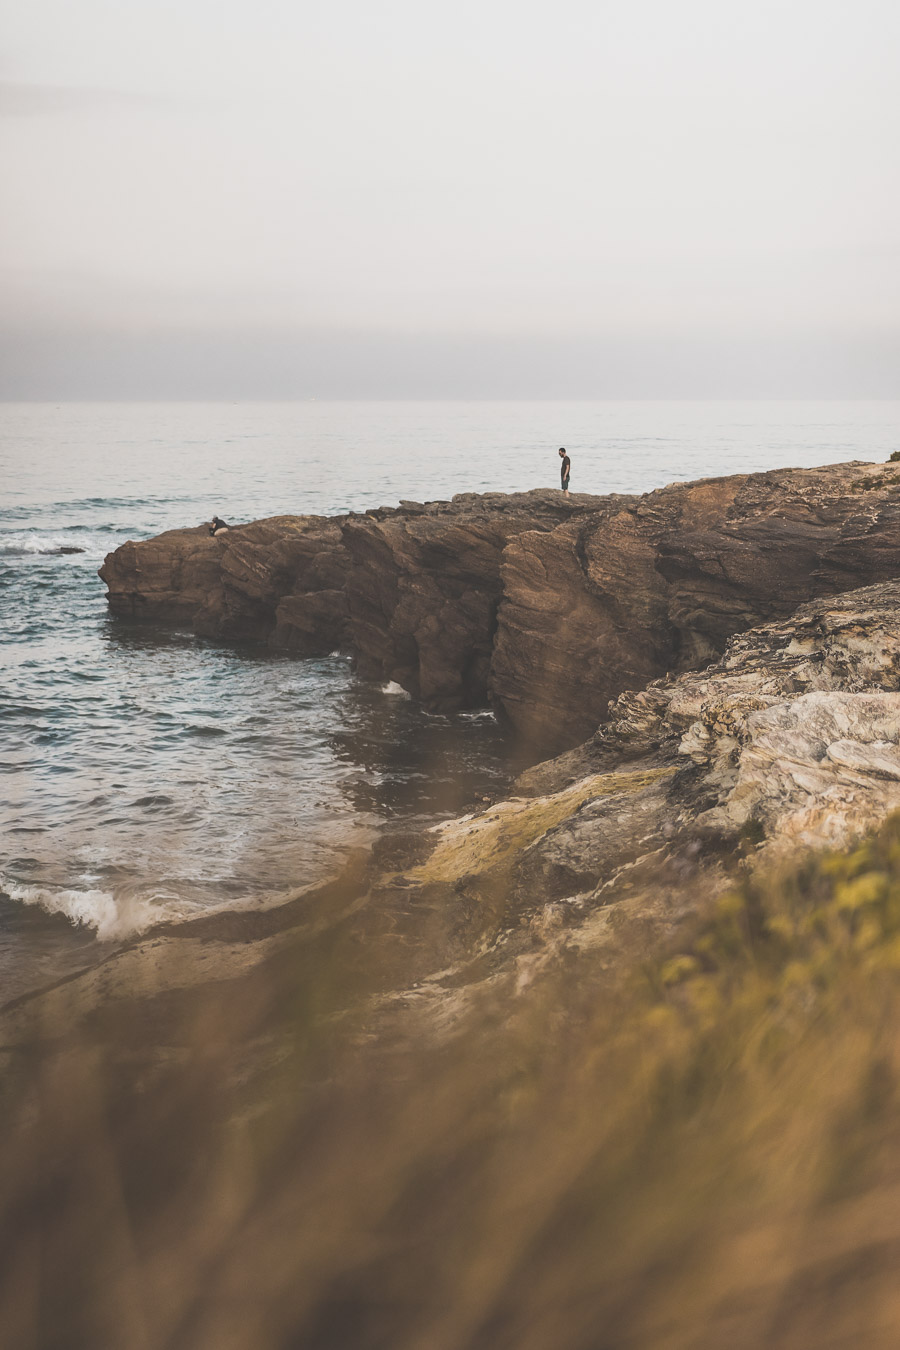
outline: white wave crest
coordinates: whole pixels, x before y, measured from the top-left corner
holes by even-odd
[[[45,533],[31,530],[10,532],[0,536],[0,556],[16,557],[46,554],[59,554],[64,550],[77,550],[82,553],[95,553],[108,550],[109,540],[98,541],[88,533],[74,532]]]
[[[381,687],[381,692],[388,695],[402,697],[408,699],[412,696],[398,683],[394,681],[390,681]]]
[[[165,916],[144,898],[126,895],[117,897],[110,892],[98,889],[56,889],[3,881],[2,888],[11,899],[28,906],[39,906],[49,913],[63,914],[73,925],[94,928],[99,940],[106,941],[138,935]]]

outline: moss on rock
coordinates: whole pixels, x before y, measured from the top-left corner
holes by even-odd
[[[463,877],[491,872],[510,866],[525,850],[592,800],[617,794],[632,794],[675,772],[672,767],[658,769],[593,775],[560,792],[537,798],[517,798],[498,804],[483,815],[466,817],[446,823],[436,830],[438,842],[430,857],[406,875],[422,883],[437,882],[451,883]]]

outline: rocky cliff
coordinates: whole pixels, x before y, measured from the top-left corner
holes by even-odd
[[[422,834],[395,830],[384,837],[347,895],[338,888],[337,918],[325,920],[322,932],[337,926],[346,945],[341,965],[357,972],[379,1024],[414,1010],[432,1013],[441,1027],[451,1026],[485,982],[508,979],[517,988],[562,954],[599,950],[618,966],[658,945],[743,875],[776,866],[784,856],[826,846],[845,847],[900,807],[900,586],[896,580],[809,602],[789,617],[733,636],[718,662],[619,695],[605,724],[584,745],[522,773],[511,797]],[[308,895],[294,909],[216,916],[178,928],[181,945],[212,934],[238,944],[287,936],[318,913]]]
[[[714,663],[619,695],[604,726],[584,745],[521,776],[516,796],[412,838],[392,837],[342,878],[274,911],[210,916],[116,951],[93,970],[0,1010],[4,1063],[5,1166],[0,1175],[11,1274],[0,1285],[0,1325],[21,1345],[38,1315],[46,1343],[127,1344],[210,1347],[442,1345],[449,1350],[539,1349],[607,1344],[645,1350],[764,1345],[792,1350],[896,1345],[897,1161],[900,1144],[900,820],[883,821],[900,803],[900,580],[807,601],[793,615],[735,634]],[[70,1279],[45,1279],[34,1252],[63,1253]],[[806,845],[850,848],[810,857]]]
[[[344,641],[347,609],[346,588],[348,561],[342,542],[342,518],[278,516],[210,536],[206,526],[169,531],[147,541],[125,543],[107,557],[99,573],[108,586],[110,609],[119,615],[187,626],[206,636],[267,642],[310,656],[326,654]]]
[[[99,573],[108,585],[110,608],[119,615],[193,627],[196,632],[229,640],[252,640],[314,656],[342,647],[353,652],[362,677],[396,681],[436,711],[482,705],[488,701],[489,671],[501,592],[501,560],[508,542],[523,532],[543,533],[621,500],[538,490],[520,494],[462,494],[451,502],[415,503],[337,517],[277,517],[233,528],[211,539],[205,527],[167,532],[151,540],[125,544],[107,557]]]
[[[802,601],[899,575],[900,563],[900,473],[895,465],[863,466],[852,464],[805,470],[788,470],[673,485],[563,526],[544,538],[527,534],[509,543],[503,559],[503,595],[491,672],[492,694],[498,706],[531,741],[553,747],[587,737],[606,715],[608,701],[663,674],[702,666],[722,653],[729,636],[761,622],[791,613]]]
[[[492,655],[502,593],[501,566],[507,545],[522,534],[548,535],[560,526],[609,509],[610,499],[540,490],[521,494],[463,494],[450,503],[404,504],[396,511],[384,510],[346,519],[343,524],[343,546],[349,562],[347,641],[363,677],[395,680],[437,712],[486,704],[488,698]]]
[[[609,701],[664,674],[700,667],[721,654],[729,637],[763,621],[788,615],[802,602],[900,574],[900,474],[896,466],[851,464],[679,483],[639,497],[569,497],[551,491],[457,496],[451,503],[413,503],[345,517],[275,517],[209,539],[203,529],[174,531],[142,543],[128,543],[109,556],[101,570],[114,612],[191,625],[203,634],[265,642],[311,655],[343,647],[354,654],[363,677],[396,681],[438,711],[490,702],[523,739],[547,752],[578,744],[605,718]]]
[[[453,981],[471,996],[485,978],[510,978],[519,989],[544,965],[566,953],[604,950],[617,966],[657,947],[742,876],[767,873],[787,857],[802,857],[811,848],[846,847],[900,809],[900,580],[808,603],[790,617],[732,638],[718,663],[619,696],[606,723],[584,746],[523,773],[514,797],[439,827],[407,866],[378,878],[372,893],[381,921],[399,903],[406,914],[439,913],[443,924],[442,959],[455,959],[467,973]],[[446,969],[402,995],[446,1018],[449,1002]]]
[[[590,980],[631,969],[674,942],[744,878],[762,878],[813,848],[849,846],[900,808],[900,579],[809,602],[789,617],[734,636],[717,662],[618,696],[607,721],[584,745],[524,772],[510,797],[425,832],[396,828],[340,879],[273,911],[222,913],[164,930],[114,953],[97,969],[3,1010],[0,1025],[11,1044],[39,1017],[77,1027],[103,1003],[115,1025],[117,1006],[136,1004],[142,1022],[144,1001],[237,978],[257,981],[235,1000],[242,1007],[280,987],[313,989],[319,1014],[364,1021],[367,1036],[391,1045],[396,1034],[448,1038],[485,996],[518,997],[546,973],[587,961]]]

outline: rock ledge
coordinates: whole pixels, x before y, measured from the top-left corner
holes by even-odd
[[[115,550],[100,568],[114,613],[191,627],[205,636],[262,642],[304,655],[322,655],[339,648],[352,652],[362,677],[397,682],[436,712],[488,703],[524,738],[544,754],[578,744],[606,717],[608,701],[666,674],[699,667],[721,656],[730,637],[762,622],[785,617],[805,601],[900,575],[900,477],[893,466],[856,463],[677,483],[639,497],[593,497],[542,490],[519,494],[463,494],[448,502],[415,503],[334,518],[281,516],[245,525],[211,539],[203,529],[178,530]]]

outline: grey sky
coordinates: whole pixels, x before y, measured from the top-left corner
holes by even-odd
[[[291,0],[0,0],[0,141],[4,197],[0,223],[0,394],[7,397],[385,395],[739,396],[900,395],[900,91],[900,9],[895,0],[556,0],[461,0],[441,8],[415,0]]]

